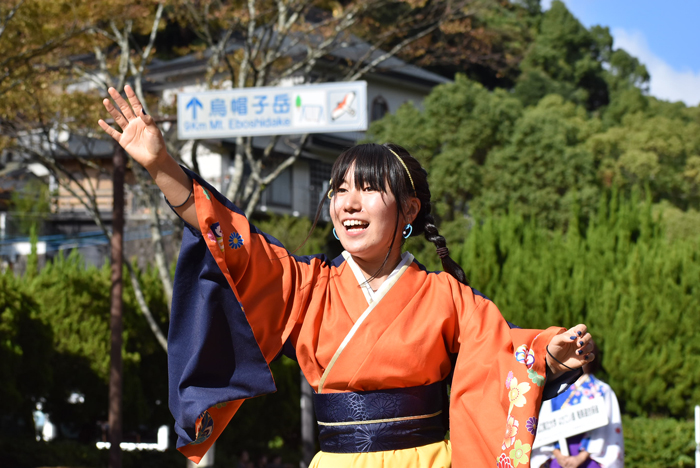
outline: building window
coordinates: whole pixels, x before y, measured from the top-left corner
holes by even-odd
[[[389,111],[388,105],[385,99],[380,96],[376,96],[372,102],[371,115],[371,121],[379,120],[385,116]]]
[[[272,205],[291,207],[292,205],[292,174],[291,167],[289,167],[280,173],[278,177],[274,179],[267,189],[267,202]]]
[[[309,162],[310,176],[310,201],[309,212],[313,218],[316,214],[319,204],[327,195],[331,173],[332,165],[318,160],[313,160]],[[321,213],[321,219],[325,221],[330,221],[329,211],[325,208]]]

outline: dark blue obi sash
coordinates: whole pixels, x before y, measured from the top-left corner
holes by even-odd
[[[447,429],[445,410],[446,392],[444,381],[425,386],[346,393],[330,393],[314,394],[314,404],[320,432],[319,437],[320,447],[323,452],[344,453],[372,452],[404,449],[426,445],[444,440]]]

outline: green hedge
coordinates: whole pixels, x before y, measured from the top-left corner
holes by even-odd
[[[694,439],[694,425],[692,421],[680,421],[670,418],[637,418],[623,417],[623,427],[626,453],[625,466],[629,468],[672,468],[693,467],[695,446]]]
[[[553,325],[570,327],[578,323],[586,323],[602,351],[603,379],[614,388],[625,414],[640,416],[658,415],[690,418],[693,405],[700,402],[700,330],[697,326],[697,312],[700,307],[700,238],[669,241],[658,220],[652,216],[650,205],[633,200],[621,201],[613,195],[610,200],[603,200],[595,218],[580,224],[577,215],[572,216],[567,233],[545,230],[515,214],[497,218],[492,217],[474,226],[461,246],[451,247],[474,287],[493,299],[508,320],[523,327],[542,328]]]

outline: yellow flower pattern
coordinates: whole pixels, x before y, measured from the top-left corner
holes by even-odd
[[[511,460],[514,468],[521,464],[527,464],[529,461],[529,453],[531,449],[531,445],[527,444],[522,444],[521,440],[517,440],[509,454]]]
[[[531,387],[529,383],[525,382],[519,383],[516,377],[513,377],[511,381],[508,393],[508,397],[510,402],[509,415],[512,410],[514,406],[517,407],[523,407],[527,401],[524,395],[529,391]]]

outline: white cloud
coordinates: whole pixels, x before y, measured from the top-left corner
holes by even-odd
[[[700,73],[689,69],[680,71],[675,69],[661,58],[651,51],[643,34],[638,31],[629,32],[620,28],[616,28],[611,31],[614,38],[614,47],[623,49],[640,60],[647,68],[651,76],[650,85],[650,94],[660,99],[672,101],[682,101],[691,106],[699,105],[700,101]]]

